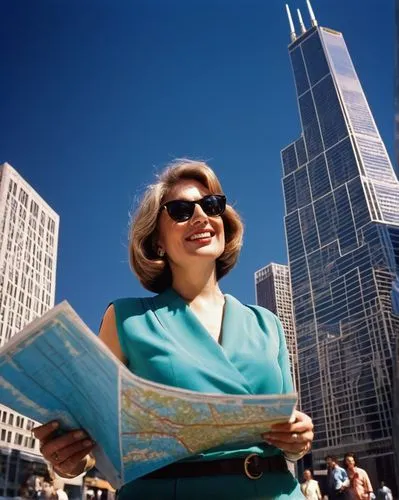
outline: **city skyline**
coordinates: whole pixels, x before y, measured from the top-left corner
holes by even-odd
[[[280,149],[299,132],[291,70],[286,54],[289,33],[284,4],[276,0],[265,3],[257,0],[251,3],[195,2],[189,6],[184,2],[172,1],[167,7],[160,2],[112,5],[104,0],[94,7],[74,1],[55,4],[46,2],[20,9],[12,2],[4,2],[3,17],[7,19],[1,47],[5,78],[0,95],[7,124],[0,140],[1,161],[10,162],[59,213],[62,218],[56,302],[66,298],[95,332],[98,328],[102,314],[109,301],[119,296],[139,296],[145,294],[128,267],[126,246],[129,209],[146,184],[152,180],[155,170],[176,156],[200,157],[208,160],[222,180],[225,192],[244,218],[246,230],[243,251],[238,265],[221,284],[224,291],[233,294],[246,303],[254,303],[252,276],[266,261],[286,262],[281,181]],[[382,5],[355,0],[346,5],[314,0],[313,5],[320,19],[345,31],[373,110],[390,150],[393,126],[392,95],[393,19],[389,2]],[[301,7],[305,24],[309,26],[305,2],[298,0],[291,7]],[[366,33],[376,34],[372,45]]]
[[[323,468],[325,455],[330,454],[342,457],[347,451],[355,452],[375,484],[383,479],[395,485],[394,443],[392,437],[392,410],[398,395],[393,392],[399,318],[392,313],[391,295],[392,285],[399,271],[399,183],[391,164],[346,45],[343,34],[329,27],[319,27],[309,5],[312,27],[295,35],[288,10],[291,28],[291,42],[289,49],[299,108],[302,134],[282,150],[284,195],[286,211],[285,221],[298,349],[298,359],[302,409],[311,415],[317,430],[312,453],[314,469]]]

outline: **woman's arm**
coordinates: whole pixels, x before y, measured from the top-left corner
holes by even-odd
[[[287,393],[294,392],[294,389],[291,371],[288,351],[286,343],[285,333],[282,326],[281,322],[276,316],[275,318],[279,340],[279,347],[278,362],[282,374],[283,382],[283,393]]]
[[[121,347],[118,334],[117,327],[114,305],[112,303],[107,309],[104,315],[100,326],[99,337],[115,356],[126,365],[127,363],[127,359],[124,354]]]
[[[302,412],[295,410],[291,422],[273,426],[271,432],[264,435],[267,442],[283,450],[285,457],[289,460],[296,461],[301,458],[310,450],[314,435],[313,432],[313,424],[311,418]],[[282,375],[283,381],[283,386],[282,393],[289,393],[294,391],[287,347],[284,332],[280,320],[275,316],[276,325],[279,341],[279,346],[278,361]]]

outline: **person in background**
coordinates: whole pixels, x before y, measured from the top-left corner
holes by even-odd
[[[305,498],[309,500],[321,500],[322,496],[318,482],[312,478],[312,474],[310,470],[306,469],[303,474],[304,481],[301,485],[301,490]]]
[[[24,482],[23,481],[23,486],[26,486],[28,489],[30,497],[36,497],[38,493],[42,488],[42,476],[38,475],[36,468],[36,464],[33,463],[29,471],[28,476]]]
[[[392,491],[385,485],[384,481],[381,481],[380,486],[380,487],[377,492],[377,500],[393,500],[393,498]]]
[[[354,453],[346,453],[344,457],[344,466],[347,472],[350,483],[350,491],[353,499],[360,500],[369,500],[374,497],[373,490],[369,477],[366,471],[358,466],[356,458]]]
[[[118,358],[136,375],[160,383],[193,391],[220,394],[285,394],[294,391],[284,333],[279,318],[260,306],[245,305],[220,289],[219,282],[235,265],[242,245],[243,225],[237,212],[227,201],[220,182],[211,168],[202,161],[178,160],[168,167],[146,191],[131,225],[129,251],[131,264],[143,287],[158,295],[142,298],[126,298],[113,301],[106,311],[100,329],[99,337]],[[299,484],[288,470],[286,459],[297,460],[309,451],[313,438],[313,423],[309,416],[295,409],[292,421],[274,425],[269,433],[260,433],[258,443],[243,443],[207,450],[188,460],[171,464],[124,485],[118,493],[118,499],[150,499],[175,500],[251,498],[297,499],[302,497]],[[57,422],[50,422],[32,431],[41,443],[42,453],[60,476],[75,477],[94,465],[94,460],[90,453],[94,445],[86,432],[75,430],[56,437]]]
[[[38,499],[45,500],[58,500],[58,496],[56,491],[54,487],[54,482],[53,478],[49,475],[43,478],[42,485],[42,489],[38,492],[37,497]]]
[[[325,459],[327,466],[328,471],[327,476],[327,480],[328,500],[350,500],[351,498],[349,490],[350,482],[346,470],[338,465],[337,461],[337,457],[333,456],[327,456]]]

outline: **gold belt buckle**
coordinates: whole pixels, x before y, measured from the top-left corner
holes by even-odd
[[[251,480],[255,480],[259,479],[263,476],[263,472],[261,472],[257,474],[256,475],[251,473],[248,468],[252,459],[255,457],[259,456],[258,454],[254,453],[252,453],[247,456],[244,461],[244,471],[247,477],[251,479]]]

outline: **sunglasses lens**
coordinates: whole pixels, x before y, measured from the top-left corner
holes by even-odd
[[[226,204],[226,198],[221,195],[210,195],[203,198],[202,203],[202,207],[205,213],[209,216],[216,216],[220,215],[224,212]]]
[[[181,222],[186,221],[190,219],[194,211],[194,207],[191,203],[187,203],[183,201],[177,200],[167,204],[167,210],[170,217],[177,222]]]
[[[208,195],[197,202],[178,200],[171,201],[165,204],[170,217],[177,222],[183,222],[189,220],[193,215],[195,208],[195,204],[199,203],[203,211],[209,216],[219,216],[224,212],[226,205],[226,199],[224,195]]]

